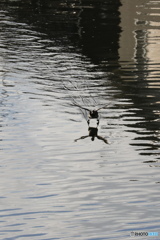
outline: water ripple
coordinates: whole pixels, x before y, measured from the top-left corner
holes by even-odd
[[[97,30],[99,21],[102,28],[107,26],[105,19],[111,19],[111,14],[104,14],[109,5],[91,1],[90,5],[84,6],[75,2],[60,6],[58,0],[54,3],[56,7],[53,14],[48,14],[49,22],[45,24],[45,28],[36,21],[41,15],[43,21],[46,15],[39,6],[39,1],[34,13],[31,5],[28,10],[32,16],[22,17],[19,11],[19,19],[16,11],[23,6],[16,7],[16,3],[10,2],[8,9],[0,12],[0,26],[1,30],[0,43],[1,112],[0,119],[1,146],[0,151],[1,155],[0,170],[1,181],[0,188],[1,194],[0,198],[1,206],[0,213],[1,221],[1,229],[0,234],[2,239],[64,239],[122,239],[128,239],[131,231],[158,231],[159,219],[159,143],[159,59],[152,54],[159,43],[159,32],[157,22],[153,17],[153,2],[144,3],[144,9],[151,11],[145,16],[151,20],[138,19],[134,23],[134,28],[132,33],[137,40],[136,45],[132,49],[134,55],[133,59],[128,59],[123,51],[123,39],[119,39],[119,52],[122,51],[124,59],[103,58],[102,49],[98,52],[96,47],[94,54],[99,54],[100,61],[95,62],[91,55],[84,54],[84,47],[81,41],[85,38],[87,27],[84,23],[98,8],[101,13],[92,23]],[[104,107],[100,111],[99,134],[108,140],[109,144],[95,140],[94,142],[87,138],[78,142],[73,141],[78,138],[88,133],[87,112],[80,111],[79,105],[90,109]],[[67,12],[71,19],[69,23],[74,23],[79,30],[78,34],[71,34],[72,30],[59,31],[65,24]],[[64,31],[71,40],[61,39]],[[136,15],[143,8],[136,4]],[[81,43],[79,48],[75,35],[79,37]],[[56,23],[60,27],[58,31],[53,31]],[[93,42],[98,38],[96,34],[91,37]],[[125,36],[126,26],[120,37]],[[122,16],[123,21],[123,9],[120,9]],[[144,13],[138,15],[141,19]],[[112,20],[117,20],[118,14]]]

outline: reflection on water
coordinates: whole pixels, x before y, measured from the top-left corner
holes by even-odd
[[[146,151],[140,154],[146,154],[153,155],[151,154],[159,155],[159,85],[158,81],[159,73],[159,61],[156,54],[151,54],[156,48],[158,53],[158,47],[157,49],[158,41],[159,29],[155,26],[153,30],[153,21],[158,26],[156,23],[159,19],[159,15],[155,14],[154,19],[152,16],[153,12],[157,11],[159,8],[159,4],[152,1],[141,1],[143,2],[136,1],[136,4],[131,4],[125,0],[121,10],[122,18],[122,25],[124,20],[127,24],[122,26],[124,30],[121,39],[121,46],[120,51],[121,61],[125,61],[128,60],[130,64],[121,64],[121,70],[120,72],[122,81],[127,91],[125,91],[128,96],[129,94],[134,103],[134,106],[138,109],[133,113],[145,120],[138,123],[134,123],[135,130],[137,134],[143,136],[136,137],[135,145],[141,146],[140,150],[144,149]],[[130,13],[125,11],[127,9],[131,7],[133,9],[128,21],[125,20]],[[126,50],[125,42],[128,40],[132,45],[132,49],[131,47]],[[157,41],[152,42],[154,38],[155,40],[155,35]],[[129,126],[133,127],[133,124],[129,124]],[[130,38],[128,39],[128,35]]]
[[[159,47],[159,13],[160,3],[156,1],[110,1],[58,1],[42,0],[22,2],[23,1],[1,1],[0,22],[0,73],[1,83],[0,148],[1,159],[0,168],[0,195],[1,239],[73,239],[91,240],[110,239],[129,239],[131,231],[154,232],[159,231],[159,198],[158,194],[159,186],[159,137],[159,58],[158,53]],[[87,112],[82,110],[78,105],[91,110],[101,108],[98,129],[98,134],[108,140],[109,144],[96,138],[92,142],[88,137],[75,143],[74,139],[85,136],[88,125],[86,118]]]

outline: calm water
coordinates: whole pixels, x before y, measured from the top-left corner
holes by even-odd
[[[0,214],[0,239],[6,240],[25,239],[48,240],[54,239],[83,240],[122,239],[135,239],[130,236],[131,231],[140,232],[160,232],[160,203],[159,199],[160,179],[159,169],[160,153],[160,123],[159,119],[160,107],[160,59],[159,55],[160,37],[160,1],[138,0],[109,1],[90,0],[86,1],[51,1],[26,1],[24,5],[19,1],[1,1],[0,6],[0,85],[1,96],[0,103]],[[107,139],[109,144],[97,139],[93,141],[88,138],[74,142],[75,139],[87,134],[88,128],[86,120],[79,108],[73,105],[75,101],[82,106],[90,108],[96,108],[109,104],[106,108],[100,110],[99,135]],[[141,236],[136,239],[159,239],[157,237]]]

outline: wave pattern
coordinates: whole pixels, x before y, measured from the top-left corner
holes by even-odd
[[[9,240],[14,239],[35,239],[39,240],[60,239],[85,239],[89,240],[112,239],[128,239],[131,231],[158,231],[159,227],[159,136],[159,88],[158,77],[159,63],[148,61],[140,70],[139,63],[119,61],[118,65],[113,62],[112,71],[107,66],[104,70],[104,62],[98,65],[92,63],[90,59],[82,54],[70,50],[73,46],[62,46],[51,40],[44,34],[37,31],[26,23],[19,23],[5,11],[0,11],[0,26],[1,30],[0,43],[1,112],[0,119],[0,151],[1,155],[0,168],[0,218],[1,226],[0,233],[1,239]],[[74,139],[87,133],[87,124],[78,107],[73,105],[74,101],[79,104],[91,108],[109,105],[100,111],[101,116],[99,130],[101,134],[109,140],[109,146],[100,141],[91,142],[88,138],[75,143]],[[149,40],[152,44],[154,36],[149,36]]]

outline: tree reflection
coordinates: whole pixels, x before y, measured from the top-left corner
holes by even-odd
[[[118,57],[119,41],[119,35],[121,31],[119,25],[120,21],[119,12],[120,0],[112,1],[109,0],[105,1],[93,1],[89,0],[91,1],[87,1],[90,7],[91,8],[83,8],[81,15],[81,25],[80,23],[81,29],[81,40],[83,53],[88,56],[96,63],[100,63],[105,61],[114,60],[118,60],[119,56]],[[82,0],[82,5],[84,5],[86,1]]]

